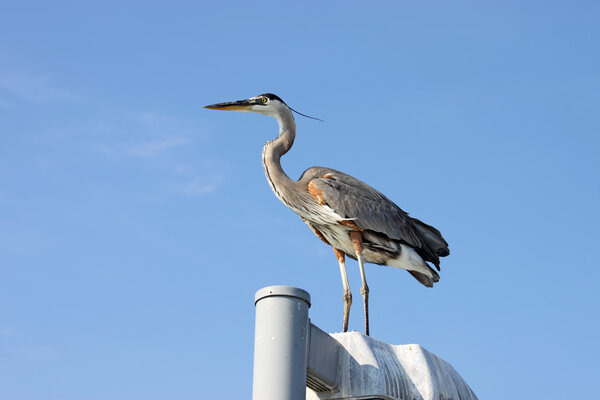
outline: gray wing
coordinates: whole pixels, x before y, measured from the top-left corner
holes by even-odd
[[[335,170],[320,171],[324,174],[310,180],[309,184],[322,192],[323,199],[337,214],[352,221],[360,228],[385,234],[389,238],[401,241],[419,249],[422,244],[412,219],[401,209],[384,195],[365,183],[351,176]]]

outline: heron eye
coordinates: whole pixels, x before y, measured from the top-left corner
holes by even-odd
[[[264,97],[261,99],[262,103],[266,103],[267,102],[267,98]]]

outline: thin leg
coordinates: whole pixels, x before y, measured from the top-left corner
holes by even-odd
[[[348,324],[350,308],[352,303],[352,296],[349,285],[345,263],[345,253],[335,248],[332,248],[337,258],[340,268],[344,293],[343,294],[344,309],[343,322],[343,332],[348,332]]]
[[[365,333],[368,337],[369,333],[369,322],[368,305],[368,301],[369,289],[366,280],[362,258],[363,246],[362,237],[362,233],[359,231],[354,231],[349,233],[353,243],[359,265],[361,276],[362,282],[361,291],[360,291],[363,298],[364,305],[365,327]]]

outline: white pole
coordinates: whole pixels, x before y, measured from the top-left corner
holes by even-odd
[[[307,360],[309,332],[308,308],[310,307],[310,296],[308,292],[298,288],[287,286],[271,286],[259,290],[255,296],[256,313],[254,359],[253,400],[305,400],[306,394]]]

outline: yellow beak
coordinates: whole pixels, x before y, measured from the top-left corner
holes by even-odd
[[[258,104],[257,100],[245,99],[247,100],[242,100],[229,102],[219,103],[203,107],[207,109],[222,110],[226,110],[237,111],[247,110],[253,105]]]

